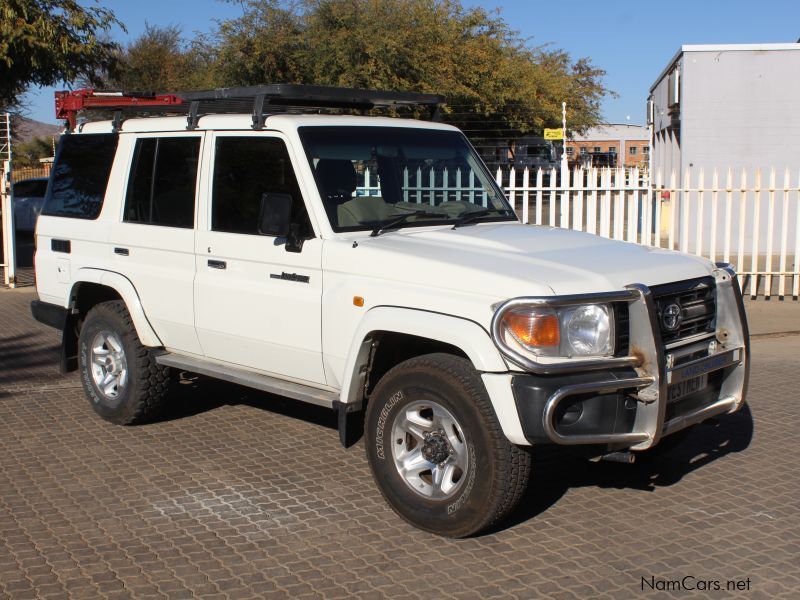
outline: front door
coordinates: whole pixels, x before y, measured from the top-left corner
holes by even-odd
[[[213,145],[210,160],[212,166],[206,188],[205,219],[196,236],[195,325],[204,354],[209,358],[301,381],[325,384],[321,348],[322,241],[314,236],[285,140],[276,134],[267,132],[215,133],[210,141]],[[260,218],[271,193],[292,195],[292,221],[300,226],[301,237],[306,238],[300,252],[287,252],[284,238],[263,234]]]

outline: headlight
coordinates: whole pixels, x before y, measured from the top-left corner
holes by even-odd
[[[569,347],[576,356],[606,356],[613,353],[612,320],[609,315],[608,305],[585,305],[572,308],[564,311],[564,320]]]
[[[588,304],[584,305],[570,305],[562,307],[522,306],[512,308],[503,314],[500,324],[500,334],[504,336],[504,342],[511,347],[516,346],[540,356],[565,357],[599,357],[612,355],[614,350],[614,324],[609,306],[604,304]]]

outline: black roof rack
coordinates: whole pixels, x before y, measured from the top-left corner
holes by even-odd
[[[210,114],[248,113],[252,114],[252,128],[262,129],[267,114],[279,112],[307,112],[311,109],[349,109],[365,112],[375,108],[387,108],[414,107],[428,109],[432,119],[437,120],[445,100],[442,95],[289,84],[273,84],[257,86],[222,88],[211,90],[172,93],[159,95],[140,92],[104,92],[92,90],[77,90],[73,92],[56,92],[56,105],[57,117],[66,118],[74,128],[77,111],[89,109],[115,110],[115,124],[120,125],[122,112],[139,111],[145,110],[149,113],[188,113],[187,128],[194,129],[200,116]]]
[[[433,119],[438,117],[440,107],[444,102],[444,97],[439,95],[403,92],[393,92],[335,87],[288,84],[273,84],[269,85],[227,88],[193,92],[180,92],[175,94],[190,104],[190,121],[194,115],[194,126],[198,114],[211,114],[251,112],[253,121],[252,128],[257,129],[263,127],[266,113],[284,111],[288,109],[328,108],[351,109],[366,111],[378,107],[386,108],[405,107],[428,107]]]

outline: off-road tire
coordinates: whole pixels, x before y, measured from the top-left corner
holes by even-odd
[[[168,367],[158,365],[151,349],[142,345],[124,301],[110,301],[97,304],[88,313],[81,329],[79,339],[79,371],[86,396],[94,411],[104,419],[113,423],[123,425],[133,425],[151,421],[161,413],[165,405],[170,380]],[[91,343],[100,331],[111,331],[120,340],[127,363],[128,374],[127,381],[116,398],[109,398],[100,391],[91,373]]]
[[[480,376],[468,360],[453,355],[437,353],[413,358],[395,366],[380,379],[369,399],[365,420],[365,444],[367,456],[375,482],[389,505],[401,517],[418,528],[447,537],[467,537],[498,524],[515,507],[527,486],[531,468],[530,454],[527,449],[511,444],[504,435]],[[392,426],[396,417],[406,408],[424,399],[433,400],[452,414],[465,434],[465,443],[471,457],[463,485],[455,491],[453,497],[441,501],[427,498],[414,491],[403,478],[395,464],[391,445],[400,441],[393,439]]]

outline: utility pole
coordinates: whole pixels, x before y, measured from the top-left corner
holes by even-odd
[[[567,139],[566,116],[566,103],[565,100],[562,104],[562,168],[567,168],[567,162],[566,145]]]
[[[561,200],[560,218],[558,226],[564,228],[569,228],[569,193],[570,180],[568,163],[566,151],[566,102],[562,102],[562,153],[560,169],[560,185],[562,189]]]

